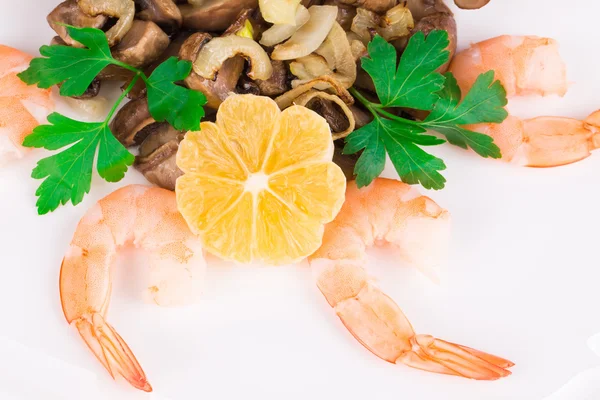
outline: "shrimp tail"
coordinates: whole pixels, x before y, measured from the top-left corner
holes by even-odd
[[[144,372],[129,347],[117,332],[104,319],[100,313],[94,313],[91,317],[91,321],[87,318],[80,318],[73,321],[80,334],[90,349],[111,375],[114,379],[117,374],[126,379],[130,384],[139,389],[147,392],[151,392],[152,388],[148,381]]]
[[[511,375],[510,371],[505,368],[513,367],[513,363],[502,358],[463,346],[455,344],[427,335],[415,335],[411,340],[411,350],[402,354],[396,361],[411,367],[427,371],[459,376],[479,380],[494,380]]]

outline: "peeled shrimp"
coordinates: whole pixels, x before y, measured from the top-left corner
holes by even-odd
[[[469,49],[457,54],[450,65],[450,70],[455,76],[464,94],[470,89],[478,75],[489,70],[495,70],[496,78],[501,81],[509,96],[538,95],[565,95],[568,87],[565,65],[559,54],[557,43],[553,39],[530,36],[501,36],[472,45]],[[596,112],[584,121],[570,118],[556,117],[541,117],[525,120],[510,115],[502,124],[480,124],[467,126],[468,129],[484,133],[492,137],[501,150],[503,160],[530,167],[550,167],[572,163],[588,157],[593,149],[600,148],[600,112]]]
[[[368,187],[359,190],[353,181],[348,184],[345,203],[335,220],[326,226],[322,247],[309,258],[318,286],[345,326],[360,343],[377,356],[391,363],[401,364],[427,371],[483,380],[492,380],[511,375],[507,368],[515,365],[510,361],[473,349],[441,340],[428,335],[416,334],[407,318],[393,300],[380,290],[369,278],[364,268],[366,261],[366,249],[375,244],[386,244],[395,249],[399,258],[422,269],[427,275],[434,276],[444,256],[448,239],[450,218],[448,213],[427,197],[421,196],[410,186],[398,181],[378,178]]]
[[[17,74],[27,68],[32,57],[29,55],[11,47],[0,45],[0,165],[15,158],[20,158],[29,150],[22,146],[23,139],[43,120],[54,107],[49,89],[40,89],[34,86],[29,86],[20,80]]]
[[[134,387],[146,391],[152,390],[143,370],[126,343],[105,319],[110,299],[112,284],[111,269],[121,248],[130,245],[143,249],[149,271],[145,275],[147,279],[145,295],[160,305],[173,305],[185,303],[200,293],[206,265],[200,242],[190,231],[177,209],[174,192],[158,188],[151,188],[138,185],[130,185],[116,191],[101,200],[84,215],[77,227],[69,249],[62,262],[60,277],[60,293],[63,312],[69,324],[75,327],[90,349],[113,377],[118,374],[125,378]]]

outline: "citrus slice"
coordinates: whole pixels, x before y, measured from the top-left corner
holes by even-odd
[[[218,111],[216,123],[203,122],[199,132],[189,132],[181,143],[177,156],[177,164],[184,173],[176,182],[177,206],[193,232],[199,236],[207,250],[224,259],[245,263],[259,261],[275,265],[285,264],[301,260],[316,251],[321,244],[324,224],[331,221],[338,213],[344,200],[346,180],[340,168],[332,162],[333,144],[328,124],[322,117],[305,107],[292,106],[282,112],[271,98],[252,95],[232,95],[223,102]]]

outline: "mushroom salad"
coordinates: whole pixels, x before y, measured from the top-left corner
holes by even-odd
[[[166,59],[173,56],[192,62],[193,70],[181,84],[203,93],[207,99],[205,120],[213,120],[220,105],[231,93],[270,96],[282,110],[294,104],[309,108],[323,117],[329,125],[335,142],[334,160],[351,180],[358,155],[342,155],[343,139],[355,130],[368,124],[374,117],[348,91],[354,86],[367,96],[375,91],[373,80],[362,68],[360,60],[367,55],[367,46],[376,34],[381,36],[401,54],[412,36],[420,31],[426,35],[437,29],[448,32],[450,59],[456,50],[456,25],[453,14],[442,0],[304,0],[300,1],[250,0],[229,1],[223,0],[67,0],[57,6],[48,16],[48,22],[58,35],[52,40],[52,44],[82,46],[70,37],[66,26],[99,28],[105,32],[114,58],[149,74]],[[149,111],[145,86],[138,80],[128,94],[130,101],[117,114],[111,124],[111,130],[119,141],[127,147],[140,146],[135,165],[150,182],[167,189],[174,190],[176,180],[182,173],[176,165],[175,156],[184,134],[165,122],[156,122]],[[108,65],[97,77],[82,96],[77,96],[84,102],[97,96],[104,81],[124,81],[127,87],[135,77],[131,71],[115,65]],[[454,0],[463,9],[475,9],[484,6],[490,0]],[[400,110],[408,118],[419,117],[416,110]],[[447,63],[438,70],[444,73],[448,67]]]

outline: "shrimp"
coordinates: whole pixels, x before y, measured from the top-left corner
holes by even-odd
[[[54,108],[50,89],[40,89],[34,86],[29,86],[20,80],[17,74],[28,67],[32,57],[24,52],[7,46],[0,45],[0,163],[4,163],[12,159],[21,158],[29,149],[22,146],[23,139],[39,125]]]
[[[449,69],[455,76],[463,93],[470,89],[478,75],[492,69],[505,88],[508,96],[553,95],[565,96],[568,88],[566,66],[560,56],[557,43],[553,39],[530,36],[509,36],[505,35],[474,44],[468,49],[457,54],[454,58]],[[520,165],[532,167],[550,167],[563,165],[579,161],[590,156],[591,151],[600,147],[600,113],[596,112],[583,121],[571,118],[555,117],[541,117],[525,120],[510,115],[503,123],[467,125],[468,129],[483,133],[492,137],[501,150],[503,160]]]
[[[201,292],[206,264],[200,242],[191,232],[177,209],[174,192],[158,188],[152,188],[139,185],[130,185],[116,191],[101,200],[87,212],[78,224],[69,249],[63,259],[60,275],[60,294],[63,311],[68,323],[76,328],[90,349],[113,377],[118,373],[135,387],[148,392],[152,389],[140,365],[124,340],[105,319],[112,288],[111,269],[119,250],[128,245],[133,245],[144,250],[149,269],[145,295],[159,305],[176,305],[186,303]]]
[[[375,244],[389,244],[397,251],[399,258],[421,268],[431,277],[439,266],[446,250],[449,233],[449,214],[428,197],[418,195],[415,189],[399,181],[378,178],[368,187],[359,190],[354,181],[348,184],[345,203],[335,220],[326,226],[322,246],[309,260],[319,288],[345,326],[360,343],[377,356],[391,363],[401,364],[427,371],[460,376],[480,380],[493,380],[510,375],[508,368],[515,365],[510,361],[473,349],[441,340],[428,335],[416,334],[407,318],[393,300],[380,290],[369,278],[364,268],[366,261],[366,249]]]

